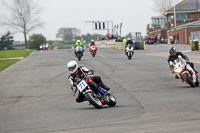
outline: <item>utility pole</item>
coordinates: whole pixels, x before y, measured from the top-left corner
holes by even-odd
[[[175,6],[174,7],[174,26],[176,29],[176,17]]]

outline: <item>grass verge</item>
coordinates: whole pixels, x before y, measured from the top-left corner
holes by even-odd
[[[24,57],[24,58],[28,56],[29,56],[30,53],[34,51],[32,50],[1,50],[0,53],[0,58],[7,58],[20,57]]]
[[[0,60],[0,71],[1,71],[5,69],[11,65],[17,62],[17,61],[21,61],[18,59],[7,59],[3,60]]]

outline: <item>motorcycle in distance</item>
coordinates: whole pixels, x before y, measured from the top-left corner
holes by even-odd
[[[174,71],[177,76],[183,81],[181,82],[186,82],[188,84],[192,87],[198,86],[199,84],[198,75],[196,75],[196,81],[194,84],[193,79],[193,72],[189,72],[191,71],[187,70],[186,65],[187,65],[185,59],[184,61],[180,55],[179,58],[179,59],[174,60],[173,64],[172,62],[171,62],[174,68]]]
[[[103,88],[102,88],[93,81],[91,79],[89,76],[84,75],[84,78],[80,79],[82,78],[77,77],[75,78],[76,84],[77,82],[76,86],[80,93],[82,93],[85,98],[85,100],[89,102],[89,103],[95,107],[95,108],[100,109],[104,106],[102,105],[115,106],[116,104],[116,100],[112,93],[108,91],[104,91]],[[77,89],[74,93],[74,96],[77,91]],[[93,75],[93,72],[92,73]]]
[[[78,59],[78,61],[80,61],[83,55],[83,48],[79,46],[77,47],[76,48],[76,55]]]
[[[89,50],[92,56],[95,57],[97,51],[97,47],[93,45],[91,47],[90,45],[90,50]]]
[[[128,60],[132,60],[131,59],[134,53],[134,49],[132,45],[130,44],[128,44],[126,48],[126,54],[128,58]]]

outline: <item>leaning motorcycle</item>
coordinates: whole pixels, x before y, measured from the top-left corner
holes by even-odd
[[[126,48],[126,54],[128,58],[128,60],[132,60],[131,59],[134,53],[134,49],[132,45],[130,44],[128,44]]]
[[[77,84],[76,86],[80,94],[81,92],[84,97],[85,97],[85,101],[87,101],[96,108],[99,109],[100,109],[104,106],[102,105],[115,106],[116,104],[116,100],[112,93],[108,91],[106,91],[93,81],[92,81],[90,77],[86,76],[85,77],[81,79],[82,78],[75,78],[75,80]],[[76,93],[75,91],[74,95]]]
[[[171,65],[173,65],[175,74],[183,81],[181,82],[186,82],[188,84],[192,87],[198,86],[199,84],[198,75],[196,75],[196,81],[194,84],[193,80],[193,76],[191,76],[195,73],[189,71],[186,67],[186,65],[188,65],[185,60],[183,60],[180,56],[179,59],[174,60],[173,64]]]
[[[79,46],[77,46],[76,49],[76,56],[78,59],[78,61],[80,61],[83,55],[83,48]]]
[[[91,45],[90,48],[90,50],[89,50],[92,56],[95,57],[97,51],[97,47],[93,45]]]

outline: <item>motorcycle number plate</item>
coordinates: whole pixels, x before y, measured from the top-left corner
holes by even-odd
[[[77,85],[77,86],[80,92],[81,92],[88,86],[86,82],[83,80]]]

